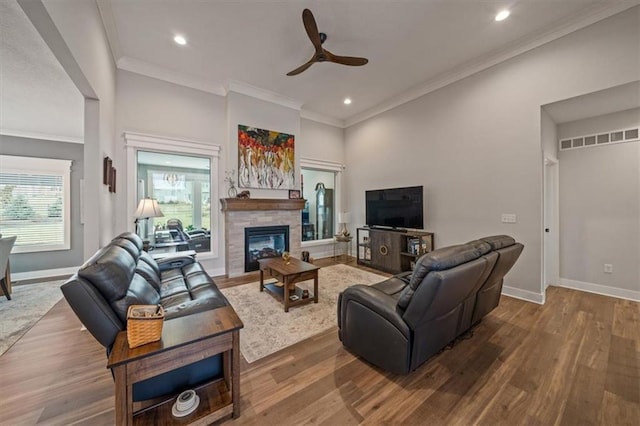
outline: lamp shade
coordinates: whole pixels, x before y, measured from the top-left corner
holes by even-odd
[[[340,212],[338,216],[338,222],[341,223],[350,223],[350,212]]]
[[[159,207],[157,200],[150,198],[142,198],[139,203],[137,209],[134,214],[134,217],[138,219],[158,217],[162,217],[164,216],[162,212]]]

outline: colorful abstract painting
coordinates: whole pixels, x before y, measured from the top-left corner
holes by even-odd
[[[238,125],[238,179],[239,187],[246,188],[289,189],[295,189],[295,163],[294,159],[295,145],[293,135],[246,126]]]

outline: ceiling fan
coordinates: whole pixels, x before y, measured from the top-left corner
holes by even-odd
[[[368,59],[357,57],[341,56],[335,55],[322,47],[323,44],[327,37],[325,33],[319,33],[313,13],[308,9],[304,9],[302,16],[304,26],[308,36],[316,50],[315,53],[309,61],[297,68],[287,73],[287,76],[293,76],[301,73],[310,67],[314,63],[327,61],[350,66],[361,66],[368,63]]]

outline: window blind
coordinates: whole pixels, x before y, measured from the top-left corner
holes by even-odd
[[[70,248],[69,237],[69,173],[70,161],[11,156],[0,156],[0,232],[5,236],[17,236],[14,252],[24,252],[66,249]]]

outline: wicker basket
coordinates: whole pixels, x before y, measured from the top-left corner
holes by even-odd
[[[164,319],[164,311],[161,305],[132,305],[128,308],[127,315],[127,339],[130,348],[134,348],[142,345],[160,340],[162,336],[162,331]]]

